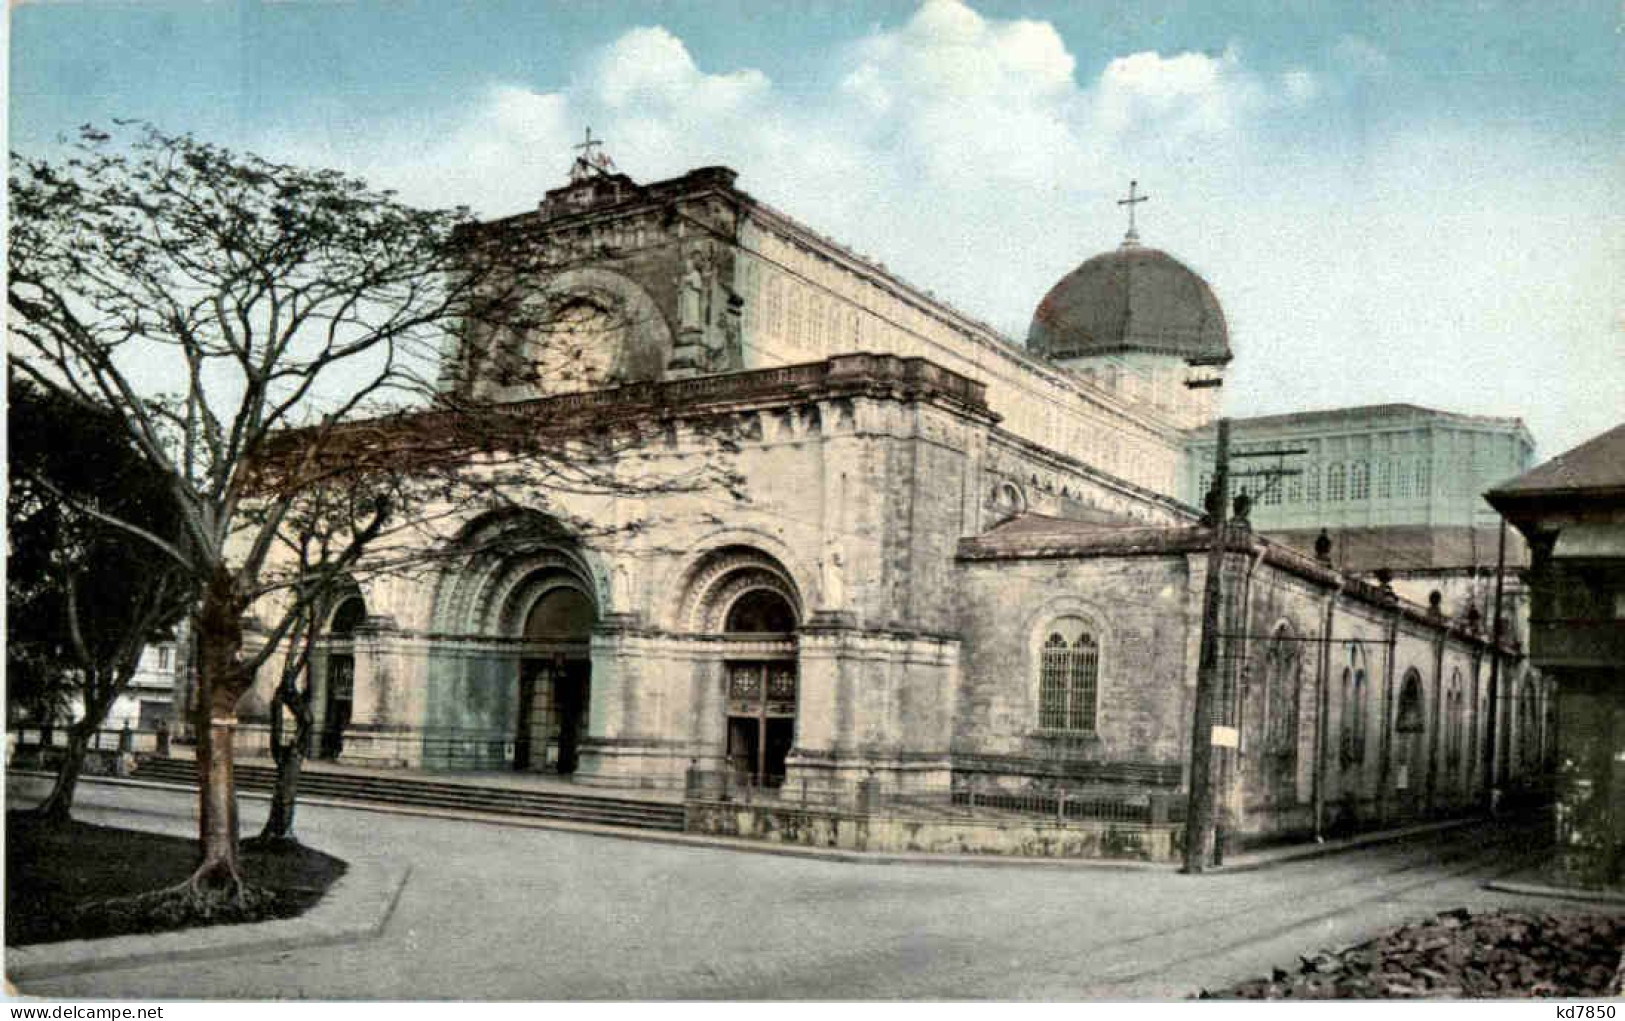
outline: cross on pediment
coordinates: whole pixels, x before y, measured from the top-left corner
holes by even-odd
[[[1117,201],[1118,206],[1128,206],[1129,220],[1128,229],[1124,239],[1124,244],[1138,244],[1139,238],[1136,227],[1135,206],[1148,200],[1149,196],[1137,193],[1137,180],[1131,180],[1131,184],[1128,197]]]
[[[583,142],[571,147],[580,153],[573,163],[570,175],[572,181],[579,181],[598,173],[608,173],[616,169],[613,160],[602,150],[603,140],[592,138],[591,127],[587,125]]]

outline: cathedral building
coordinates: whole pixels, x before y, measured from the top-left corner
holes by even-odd
[[[1185,385],[1195,375],[1215,383],[1233,354],[1221,302],[1199,274],[1130,233],[1119,248],[1087,258],[1040,301],[1024,346],[739,189],[734,171],[715,166],[644,185],[587,159],[532,212],[480,225],[487,236],[545,248],[556,268],[540,288],[543,327],[524,337],[470,332],[446,360],[445,387],[466,399],[639,416],[660,426],[639,459],[658,467],[706,456],[708,434],[727,426],[745,499],[698,493],[648,498],[537,494],[535,511],[470,514],[435,572],[358,586],[336,609],[316,656],[320,751],[343,762],[451,770],[511,769],[559,773],[586,787],[678,788],[716,774],[762,788],[922,798],[1061,790],[1081,798],[1177,801],[1190,784],[1191,731],[1211,533],[1189,497],[1189,443],[1217,415],[1217,389]],[[1222,561],[1220,720],[1233,735],[1221,799],[1241,834],[1313,830],[1457,811],[1483,797],[1489,666],[1497,655],[1482,627],[1244,529],[1233,533]],[[578,520],[657,522],[611,544],[569,534],[549,508]],[[569,348],[577,373],[522,372]]]

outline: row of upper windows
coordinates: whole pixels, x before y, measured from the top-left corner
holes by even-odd
[[[855,305],[852,297],[803,287],[794,279],[752,260],[745,263],[743,281],[745,292],[744,325],[749,342],[771,362],[787,363],[809,357],[864,350],[908,356],[926,354],[926,335],[953,347],[920,313],[909,311],[898,325]],[[1179,462],[1174,449],[1126,436],[1112,424],[1081,416],[1072,407],[1042,393],[1001,387],[990,395],[1008,430],[1157,491],[1172,491]],[[969,364],[947,367],[981,377]]]
[[[1100,644],[1083,619],[1060,616],[1040,631],[1046,635],[1038,655],[1038,729],[1047,732],[1093,734],[1099,724]],[[1296,750],[1300,717],[1301,651],[1288,636],[1272,641],[1265,655],[1265,746],[1272,754],[1287,754]],[[1364,760],[1371,707],[1367,704],[1369,675],[1363,651],[1355,647],[1343,671],[1340,745],[1344,764],[1355,764]],[[1444,698],[1443,751],[1447,765],[1460,764],[1465,751],[1469,712],[1464,681],[1460,669],[1453,671]],[[1519,697],[1516,725],[1520,760],[1531,767],[1538,763],[1545,747],[1544,727],[1534,683],[1526,679]],[[1413,669],[1405,674],[1393,727],[1397,733],[1419,732],[1426,728],[1421,675]]]
[[[1249,491],[1257,503],[1264,505],[1333,503],[1423,497],[1431,495],[1431,465],[1428,461],[1386,460],[1375,463],[1362,460],[1349,462],[1333,462],[1323,466],[1317,463],[1296,465],[1301,474],[1268,479],[1236,488]],[[1205,470],[1200,476],[1199,493],[1206,493],[1212,483],[1213,473]]]

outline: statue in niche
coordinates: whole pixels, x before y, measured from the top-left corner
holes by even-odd
[[[844,576],[844,550],[841,542],[837,537],[826,540],[824,554],[821,565],[822,569],[822,584],[825,607],[837,611],[845,605]]]
[[[610,606],[614,612],[624,612],[630,608],[632,600],[632,595],[628,568],[623,564],[616,564],[612,570],[610,600]]]
[[[709,321],[710,290],[708,278],[712,272],[703,250],[697,249],[689,254],[679,293],[679,328],[681,332],[704,332]]]

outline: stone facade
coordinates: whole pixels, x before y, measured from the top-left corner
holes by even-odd
[[[588,428],[638,421],[646,437],[623,471],[677,474],[726,451],[744,492],[601,496],[561,492],[514,494],[534,509],[462,513],[440,541],[434,569],[361,585],[333,611],[315,663],[319,753],[352,762],[433,768],[553,770],[592,786],[680,787],[707,773],[839,799],[860,789],[883,798],[1014,798],[1044,790],[1121,806],[1165,805],[1185,787],[1208,533],[1179,492],[1188,426],[1203,413],[1168,399],[1179,357],[1113,351],[1163,381],[1146,391],[1089,379],[1106,361],[1062,365],[1036,355],[736,189],[732,171],[714,167],[643,187],[617,175],[589,174],[550,194],[538,212],[479,227],[547,253],[557,269],[542,283],[533,335],[470,334],[448,358],[444,387],[462,398],[578,417]],[[1227,558],[1229,707],[1243,737],[1227,787],[1233,827],[1251,834],[1425,814],[1466,804],[1483,785],[1467,742],[1447,755],[1446,734],[1479,734],[1489,645],[1460,619],[1450,620],[1252,536]],[[245,742],[260,742],[274,663],[243,706]],[[594,539],[559,524],[569,520],[643,526]],[[1343,759],[1340,727],[1363,742]],[[1360,698],[1343,689],[1359,671]]]

